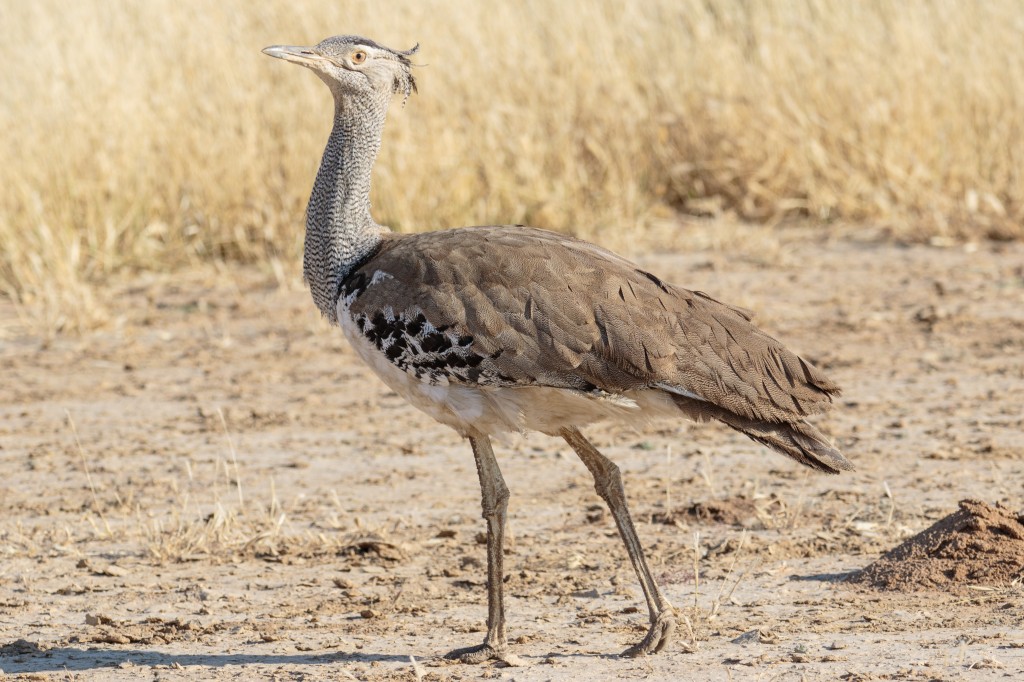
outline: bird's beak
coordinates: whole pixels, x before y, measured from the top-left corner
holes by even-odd
[[[322,61],[324,58],[310,47],[296,46],[277,45],[264,48],[262,52],[270,56],[307,66],[312,66],[318,62]]]

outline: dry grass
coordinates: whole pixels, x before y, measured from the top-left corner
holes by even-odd
[[[316,78],[258,53],[266,44],[313,42],[333,33],[360,32],[400,49],[421,42],[420,95],[393,113],[376,175],[377,220],[408,231],[471,223],[518,221],[562,229],[620,246],[679,211],[769,221],[795,216],[871,221],[907,237],[1019,237],[1024,219],[1024,41],[1024,6],[1014,0],[968,3],[946,0],[896,2],[691,0],[480,3],[467,0],[384,3],[155,0],[139,3],[41,1],[0,7],[0,21],[9,29],[1,43],[0,140],[0,291],[53,330],[87,326],[106,317],[88,287],[125,268],[169,269],[199,259],[296,260],[304,204],[329,123],[330,98]]]

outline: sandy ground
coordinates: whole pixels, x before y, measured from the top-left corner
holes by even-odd
[[[724,247],[711,230],[687,235],[688,252],[637,259],[664,278],[757,311],[760,324],[824,368],[846,388],[832,415],[817,420],[857,465],[857,471],[834,478],[808,472],[723,427],[672,422],[641,432],[613,424],[588,433],[622,469],[638,528],[660,581],[687,624],[669,651],[639,661],[614,656],[641,636],[647,624],[639,590],[609,516],[594,493],[586,471],[563,442],[538,436],[513,439],[496,447],[512,495],[506,584],[510,633],[529,668],[447,664],[437,654],[481,640],[485,614],[483,527],[472,455],[458,437],[406,405],[361,366],[338,332],[320,321],[300,286],[281,288],[267,273],[242,269],[142,276],[117,288],[115,325],[81,339],[5,338],[0,348],[0,667],[13,679],[593,680],[598,679],[749,680],[1024,680],[1024,586],[967,584],[946,592],[879,592],[841,579],[972,498],[1022,509],[1024,494],[1024,247],[1018,243],[909,248],[848,237],[824,241],[805,231],[735,233]]]

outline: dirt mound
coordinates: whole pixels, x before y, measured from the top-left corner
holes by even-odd
[[[1018,514],[998,504],[994,506],[974,500],[961,500],[958,510],[902,543],[850,578],[851,582],[864,583],[880,589],[906,591],[933,589],[952,590],[973,585],[1002,586],[1024,577],[1024,514]]]

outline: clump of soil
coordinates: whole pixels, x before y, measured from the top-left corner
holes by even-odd
[[[741,497],[730,498],[705,502],[697,502],[684,508],[678,508],[666,513],[662,512],[653,514],[652,520],[657,523],[662,523],[673,525],[683,521],[720,524],[738,526],[749,526],[757,521],[758,509],[752,500]]]
[[[70,641],[116,644],[140,643],[149,645],[158,644],[165,644],[178,641],[195,642],[204,636],[212,634],[226,627],[223,623],[205,627],[194,621],[187,622],[180,619],[168,620],[152,617],[137,623],[118,621],[105,615],[97,615],[87,614],[85,620],[90,629],[87,633],[74,638]]]
[[[902,591],[911,591],[931,589],[953,590],[971,585],[1004,586],[1024,577],[1024,516],[998,504],[994,506],[976,500],[961,500],[958,510],[904,542],[849,578],[851,582],[864,583],[880,589]]]

